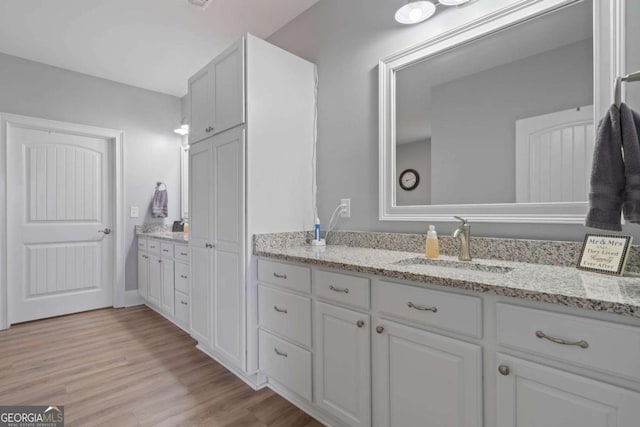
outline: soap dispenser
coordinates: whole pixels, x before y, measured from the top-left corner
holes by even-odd
[[[425,245],[425,257],[433,259],[438,258],[439,254],[439,246],[437,234],[434,225],[430,225],[427,234]]]

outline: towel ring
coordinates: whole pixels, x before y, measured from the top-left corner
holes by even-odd
[[[156,184],[156,190],[167,190],[167,187],[165,183],[158,181]],[[164,186],[164,188],[161,187]]]
[[[640,81],[640,71],[635,72],[624,76],[620,76],[615,79],[614,84],[614,91],[613,95],[614,103],[617,107],[620,107],[622,100],[621,101],[622,95],[621,96],[622,89],[621,87],[623,82],[629,82]]]

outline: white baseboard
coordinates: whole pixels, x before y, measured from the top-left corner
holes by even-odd
[[[124,303],[123,307],[128,307],[145,304],[144,303],[144,301],[140,295],[137,289],[133,290],[129,290],[125,291],[124,298]]]

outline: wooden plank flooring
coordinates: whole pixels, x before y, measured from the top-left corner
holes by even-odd
[[[41,405],[65,405],[65,426],[152,426],[317,427],[321,424],[270,390],[254,391],[219,364],[195,348],[195,342],[187,334],[147,307],[138,306],[125,309],[107,309],[16,325],[0,333],[0,405],[36,404]]]

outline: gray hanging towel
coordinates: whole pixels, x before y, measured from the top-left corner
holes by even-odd
[[[640,223],[640,121],[640,116],[634,111],[629,108],[625,103],[620,104],[620,119],[625,168],[625,187],[623,209],[624,219],[632,223]]]
[[[168,197],[167,190],[162,190],[156,189],[154,194],[152,206],[152,218],[166,218],[168,215]]]
[[[589,195],[590,206],[585,221],[586,226],[594,228],[616,231],[621,231],[621,215],[625,185],[625,173],[622,152],[622,141],[620,119],[620,113],[617,106],[612,105],[603,119],[599,122],[593,158],[591,177],[591,189]]]

